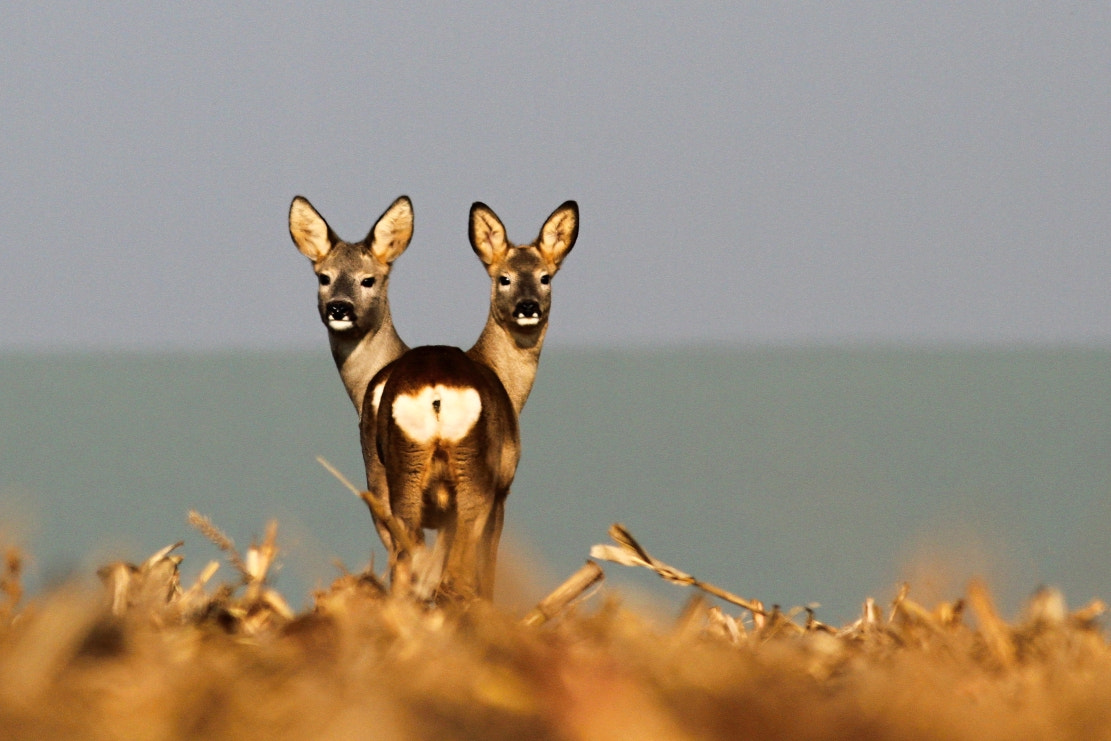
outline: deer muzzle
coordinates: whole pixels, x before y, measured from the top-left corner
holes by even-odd
[[[513,313],[513,317],[517,324],[521,326],[532,326],[540,323],[542,316],[541,308],[539,303],[535,301],[521,301],[515,307]]]
[[[327,302],[325,309],[325,322],[328,327],[335,331],[345,331],[351,329],[355,323],[355,313],[354,306],[351,302],[339,300]]]

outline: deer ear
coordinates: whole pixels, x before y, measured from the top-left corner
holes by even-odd
[[[537,246],[543,255],[554,264],[557,270],[566,255],[570,252],[576,242],[578,230],[578,207],[576,202],[569,200],[556,209],[548,218],[541,229],[537,242]]]
[[[412,205],[410,199],[403,195],[396,199],[378,219],[367,238],[372,255],[380,262],[389,266],[405,251],[412,237],[414,220]]]
[[[327,255],[334,243],[334,235],[326,222],[313,207],[308,200],[301,196],[296,196],[291,203],[289,214],[289,228],[292,239],[300,252],[315,263]]]
[[[473,250],[480,259],[488,268],[496,262],[503,258],[507,249],[506,235],[503,224],[492,210],[482,202],[476,202],[471,206],[469,225],[469,237]]]

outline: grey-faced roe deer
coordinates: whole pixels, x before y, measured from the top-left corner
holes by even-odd
[[[338,237],[307,199],[297,195],[292,201],[289,214],[290,234],[299,251],[311,260],[318,280],[318,308],[321,319],[327,328],[332,353],[343,383],[357,411],[361,416],[365,393],[372,378],[382,368],[408,350],[393,326],[387,294],[389,274],[393,263],[409,245],[413,229],[413,209],[408,197],[400,196],[381,215],[365,238],[358,242],[346,242]],[[382,494],[376,505],[379,511],[388,510],[384,471],[375,471],[381,479],[368,482],[368,492]],[[385,545],[390,543],[387,525],[371,506],[371,512],[376,528]]]
[[[338,237],[306,198],[296,195],[291,204],[289,214],[289,232],[299,251],[311,261],[318,280],[318,311],[327,329],[333,356],[345,387],[357,411],[361,413],[364,395],[371,379],[381,368],[401,355],[408,349],[397,334],[392,321],[387,294],[389,274],[393,263],[409,245],[413,230],[413,211],[409,197],[401,196],[388,207],[361,242],[345,242]]]
[[[491,304],[487,323],[475,346],[465,353],[454,347],[430,346],[411,350],[386,367],[373,379],[361,419],[362,445],[369,481],[380,480],[384,469],[391,515],[417,547],[424,543],[424,528],[439,530],[435,552],[444,558],[437,597],[492,597],[498,544],[504,518],[504,508],[520,455],[518,418],[532,387],[547,329],[551,299],[551,280],[576,242],[578,230],[578,207],[570,200],[550,214],[534,243],[518,246],[509,242],[500,219],[482,202],[471,207],[469,233],[472,246],[491,277]],[[405,591],[410,587],[412,554],[394,542],[391,547],[391,580],[396,590]]]

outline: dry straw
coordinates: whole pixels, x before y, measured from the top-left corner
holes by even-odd
[[[277,524],[270,522],[262,539],[242,553],[212,520],[192,512],[189,522],[219,547],[233,567],[230,581],[219,582],[214,561],[185,589],[180,583],[181,543],[170,544],[138,564],[114,563],[100,570],[105,589],[94,595],[72,586],[27,598],[22,589],[22,555],[7,551],[0,588],[0,739],[425,739],[465,738],[840,739],[1111,739],[1111,650],[1099,620],[1106,607],[1098,599],[1071,611],[1057,590],[1039,590],[1016,621],[999,615],[986,584],[974,580],[958,598],[930,607],[915,602],[905,584],[887,608],[865,598],[859,618],[837,629],[821,624],[806,607],[782,611],[711,585],[653,557],[625,527],[610,528],[614,543],[591,550],[596,559],[653,570],[669,581],[696,590],[671,624],[658,627],[600,588],[603,570],[593,559],[522,616],[482,603],[439,606],[391,595],[373,572],[342,572],[332,585],[314,593],[310,607],[298,613],[268,583],[281,553]]]

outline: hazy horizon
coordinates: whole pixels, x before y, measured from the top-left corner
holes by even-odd
[[[971,574],[985,575],[1006,611],[1044,582],[1061,587],[1072,605],[1111,594],[1111,584],[1097,554],[1108,536],[1111,477],[1111,354],[1107,351],[1029,349],[1025,351],[779,348],[686,352],[546,349],[534,392],[522,415],[523,457],[507,510],[507,559],[524,558],[540,591],[580,566],[611,523],[620,520],[660,559],[735,592],[785,606],[820,602],[819,620],[849,621],[866,595],[887,600],[904,577],[921,600],[956,598]],[[359,486],[363,477],[355,416],[326,350],[300,352],[38,356],[0,358],[0,544],[22,543],[29,548],[36,585],[76,571],[87,579],[106,558],[137,560],[184,537],[187,577],[220,554],[185,522],[189,508],[207,514],[243,548],[275,517],[284,554],[277,586],[296,604],[312,585],[335,576],[332,557],[360,569],[373,550],[380,565],[384,556],[364,507],[314,461],[323,454]],[[650,590],[673,610],[687,595],[647,574],[609,566],[611,586]]]

